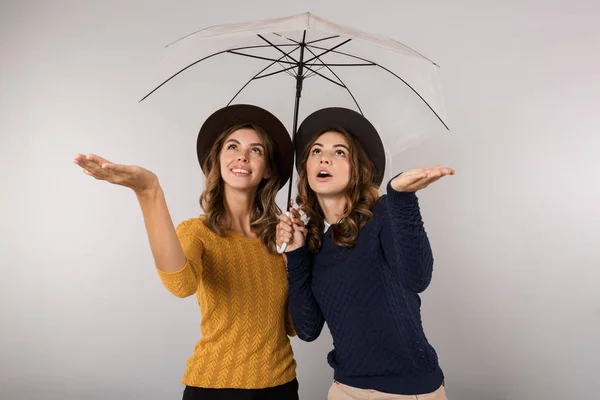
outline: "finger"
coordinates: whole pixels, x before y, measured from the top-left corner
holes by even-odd
[[[283,240],[285,242],[289,242],[289,240],[293,238],[293,233],[291,232],[282,232],[279,234],[279,238]]]
[[[429,179],[427,173],[424,173],[418,176],[420,177],[418,178],[406,185],[406,191],[413,192],[425,187],[426,186]]]
[[[86,157],[82,154],[79,153],[75,155],[73,159],[73,162],[78,165],[82,165],[84,162],[85,158]]]
[[[118,174],[130,174],[134,171],[131,170],[131,166],[122,165],[120,164],[116,164],[108,162],[105,162],[101,164],[101,168],[111,173]]]
[[[432,172],[428,174],[428,178],[432,178],[430,183],[432,183],[445,176],[452,175],[454,174],[454,170],[451,168],[445,167],[443,168],[438,165]]]
[[[292,240],[293,235],[289,234],[290,235],[283,235],[283,234],[279,236],[280,243],[290,243]]]
[[[79,157],[75,159],[74,160],[75,163],[81,167],[90,171],[91,172],[96,172],[100,170],[101,170],[101,168],[99,164],[93,159],[91,159],[91,160],[84,156],[85,157]]]
[[[286,222],[280,222],[277,226],[276,228],[277,232],[282,230],[286,230],[291,229],[291,227],[290,225],[285,223]]]
[[[111,163],[110,161],[99,156],[95,154],[88,154],[86,157],[87,160],[96,162],[97,164],[101,165],[105,163]]]
[[[422,171],[416,172],[412,174],[406,176],[406,180],[405,181],[407,186],[409,186],[413,185],[422,180],[427,178],[427,171],[423,170]]]
[[[301,234],[303,239],[306,239],[308,232],[307,228],[298,228],[295,233],[299,233]]]
[[[442,176],[442,175],[434,177],[429,177],[418,184],[420,190],[427,187],[433,183],[439,180]]]
[[[403,172],[403,174],[410,175],[419,174],[425,171],[428,168],[421,167],[417,167],[419,168],[412,168],[407,170]]]
[[[452,175],[454,174],[454,170],[452,168],[446,167],[442,167],[439,165],[435,165],[437,166],[428,169],[428,172],[435,171],[441,172],[442,176],[448,175]]]
[[[294,208],[290,208],[290,210],[289,210],[293,217],[299,218],[301,217],[299,212],[298,210]]]
[[[280,214],[279,216],[280,222],[284,222],[282,223],[290,225],[292,224],[290,217],[284,214]]]
[[[83,173],[94,178],[98,180],[104,180],[104,178],[103,177],[92,172],[84,168]]]
[[[293,232],[293,228],[292,225],[288,225],[286,224],[284,225],[280,225],[280,232]]]
[[[443,176],[441,170],[435,170],[433,171],[428,173],[427,176],[426,181],[431,182],[435,182],[433,181],[437,180]]]
[[[422,179],[414,184],[413,186],[413,190],[421,190],[427,187],[440,179],[444,176],[441,172],[437,171],[439,172],[434,172],[427,176],[427,178]]]

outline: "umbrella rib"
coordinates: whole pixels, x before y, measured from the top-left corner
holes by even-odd
[[[322,65],[317,65],[316,62],[313,62],[307,66],[312,68],[313,67],[318,66],[320,67],[315,70],[317,71],[314,71],[310,70],[315,73],[313,73],[305,74],[304,77],[307,78],[311,77],[316,75],[316,72],[324,68],[323,67]],[[311,50],[307,48],[307,50],[311,52],[314,56],[314,54]]]
[[[286,53],[277,46],[272,43],[263,36],[261,34],[257,34],[257,36],[274,48],[283,54],[284,54],[285,57],[289,57],[291,60],[297,64],[299,62],[293,58],[293,57],[289,55],[291,52],[290,53]]]
[[[347,90],[349,94],[352,98],[358,109],[361,114],[362,116],[363,114],[362,110],[355,97],[348,87],[339,76],[335,73],[331,67],[322,61],[320,57],[317,56],[317,59],[322,62],[325,67],[342,83],[343,87]],[[307,47],[307,49],[311,54],[315,55],[311,49]]]
[[[317,75],[339,86],[347,89],[345,85],[343,83],[337,82],[329,78],[314,70],[308,66],[305,65],[305,68],[312,72],[313,72],[313,74]]]
[[[321,67],[317,69],[316,69],[315,73],[311,73],[307,74],[303,77],[308,78],[315,76],[316,75],[316,71],[319,71],[323,69],[325,67]],[[311,66],[312,68],[312,65]]]
[[[276,63],[277,63],[277,60],[271,63],[256,74],[243,85],[240,89],[228,103],[228,107],[242,91],[254,80],[258,77],[265,71]],[[288,55],[284,51],[284,55],[279,59],[282,59]],[[297,47],[290,51],[290,53],[297,50]],[[277,71],[277,73],[281,72],[283,71]]]
[[[250,54],[242,53],[236,51],[230,50],[226,51],[231,54],[252,58],[280,63],[291,64],[298,64],[293,62],[287,61],[281,61],[283,57],[277,60],[272,58],[264,57]]]
[[[285,72],[287,73],[287,71],[291,70],[297,67],[295,64],[294,66],[288,67],[284,69],[266,74],[254,77],[255,80],[264,78],[278,74]],[[291,75],[294,76],[296,75]]]
[[[339,35],[333,35],[335,36],[331,36],[322,38],[307,42],[307,43],[305,44],[310,45],[314,43],[315,43],[340,37]]]
[[[279,51],[281,52],[282,51],[278,48],[284,46],[289,46],[290,44],[285,45],[287,44],[278,45],[276,46],[260,35],[258,35],[262,40],[266,41],[269,45],[270,46],[275,48]],[[283,36],[283,35],[274,32],[271,34],[273,34],[282,38],[290,41],[299,47],[295,49],[299,48],[300,44],[300,43],[292,39]],[[293,57],[289,56],[290,53],[285,54],[286,59],[291,59],[293,63],[298,64],[297,60],[296,62]],[[287,73],[291,76],[296,76],[291,73],[287,72],[285,73]],[[289,69],[286,69],[281,65],[282,69],[283,67],[285,72]]]
[[[364,66],[377,66],[377,64],[373,63],[358,63],[354,64],[340,63],[324,63],[318,64],[310,64],[313,66],[319,66],[323,67],[327,66],[331,67],[335,66],[336,67],[349,66],[353,67]]]
[[[295,44],[300,45],[300,42],[297,41],[290,38],[284,36],[278,33],[273,32],[273,34],[282,38],[290,41]]]
[[[316,55],[312,58],[304,62],[308,63],[330,52],[336,52],[335,48],[336,49],[346,44],[352,40],[353,39],[348,39],[343,42],[329,49],[324,48],[317,46],[306,46],[307,48],[312,47],[319,49],[325,50],[324,52],[318,55]],[[367,60],[362,60],[367,62],[369,61]]]
[[[214,57],[218,55],[224,54],[232,50],[243,50],[255,48],[264,48],[271,47],[268,45],[254,45],[252,46],[247,46],[231,49],[224,50],[211,54],[200,59],[194,62],[183,68],[171,76],[156,87],[150,92],[143,97],[139,102],[141,103],[143,101],[152,94],[171,80],[188,69],[197,64],[210,58]],[[283,46],[293,46],[291,43],[286,45],[280,45]],[[296,47],[292,52],[298,48]]]
[[[361,57],[346,53],[330,49],[331,52],[338,54],[343,55],[357,59],[365,62],[372,63],[376,66],[382,69],[395,77],[401,81],[418,96],[433,113],[444,126],[448,130],[450,130],[446,123],[442,119],[426,100],[407,82],[394,72],[383,66],[367,59]],[[312,47],[323,50],[327,50],[318,46],[312,46]]]

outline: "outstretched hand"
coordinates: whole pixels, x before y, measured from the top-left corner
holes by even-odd
[[[402,192],[415,192],[425,188],[434,182],[445,176],[454,175],[454,169],[438,166],[428,168],[416,168],[405,171],[391,181],[391,185],[394,190]]]
[[[158,179],[156,175],[150,171],[138,166],[132,165],[115,164],[99,156],[92,154],[86,156],[78,153],[74,158],[74,163],[81,167],[84,173],[97,179],[106,181],[113,184],[116,184],[130,188],[139,195],[158,187]]]

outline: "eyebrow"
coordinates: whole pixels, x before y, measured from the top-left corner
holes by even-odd
[[[335,148],[341,147],[344,148],[348,151],[350,151],[348,147],[342,144],[337,144],[332,146]],[[314,143],[313,146],[317,146],[324,147],[322,144],[318,143]]]
[[[251,143],[250,146],[259,146],[264,148],[265,146],[261,143]],[[233,143],[241,144],[238,140],[234,139],[229,139],[226,143],[226,144],[230,142],[235,142]]]

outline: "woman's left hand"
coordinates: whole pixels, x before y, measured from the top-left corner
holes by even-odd
[[[446,167],[443,168],[439,166],[428,168],[416,168],[405,171],[391,181],[391,185],[394,190],[402,192],[415,192],[425,188],[434,182],[447,175],[454,175],[454,170]]]

